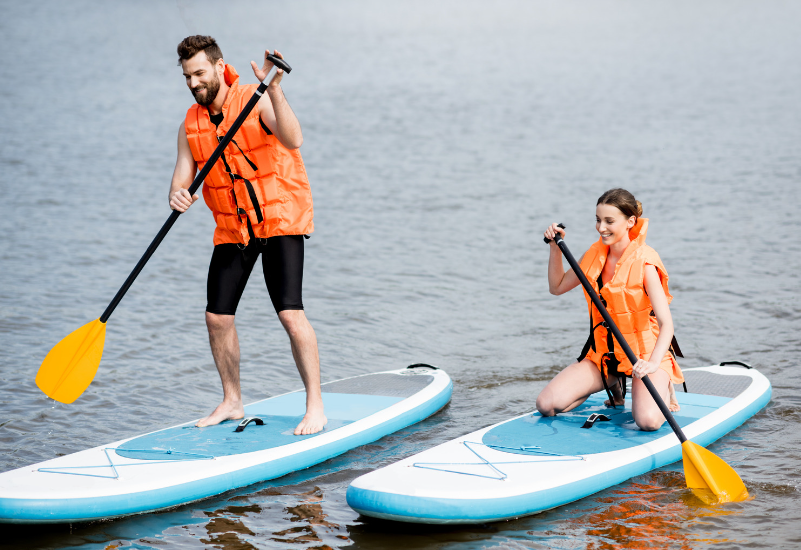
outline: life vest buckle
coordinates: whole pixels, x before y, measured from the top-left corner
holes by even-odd
[[[607,368],[607,372],[613,374],[618,377],[624,374],[619,372],[618,367],[621,363],[617,358],[614,352],[610,351],[603,354],[601,361],[603,365]]]

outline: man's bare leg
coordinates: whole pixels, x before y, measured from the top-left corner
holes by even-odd
[[[290,339],[292,353],[306,390],[306,413],[303,419],[294,431],[294,435],[306,435],[320,432],[328,421],[325,416],[321,392],[319,358],[316,336],[312,327],[308,321],[303,310],[284,310],[277,314]]]
[[[244,410],[241,398],[241,393],[239,373],[240,351],[233,315],[222,315],[206,312],[206,320],[212,354],[223,386],[223,401],[211,414],[196,423],[197,428],[218,424],[227,419],[240,419],[244,417]]]

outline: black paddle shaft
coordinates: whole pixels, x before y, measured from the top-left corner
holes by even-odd
[[[611,317],[568,248],[560,234],[558,232],[554,240],[560,249],[591,299],[594,305],[598,309],[615,338],[624,351],[627,357],[633,366],[638,360]],[[688,440],[662,398],[647,375],[642,378],[643,382],[669,424],[682,444]]]
[[[267,55],[266,59],[273,63],[274,67],[260,84],[233,124],[196,177],[188,190],[191,196],[198,189],[214,165],[263,94],[277,73],[275,69],[279,68],[290,74],[292,69],[286,61],[273,55]],[[178,218],[182,212],[173,210],[171,214],[136,265],[124,283],[99,319],[104,324],[117,306]]]

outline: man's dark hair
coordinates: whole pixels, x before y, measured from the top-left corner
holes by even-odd
[[[224,57],[215,39],[211,36],[197,35],[187,37],[181,41],[177,48],[177,52],[179,56],[178,65],[185,60],[189,60],[201,51],[204,51],[208,59],[213,66],[218,60]]]

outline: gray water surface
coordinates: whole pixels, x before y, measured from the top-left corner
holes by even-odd
[[[205,416],[222,397],[204,326],[205,278],[212,247],[213,218],[201,202],[181,217],[109,321],[103,361],[91,387],[71,406],[50,401],[34,384],[35,372],[51,347],[73,330],[100,315],[169,214],[167,202],[177,130],[192,99],[176,64],[175,45],[188,34],[212,34],[246,83],[255,81],[248,63],[277,47],[294,67],[283,88],[304,129],[303,154],[314,193],[316,233],[307,243],[303,302],[319,339],[323,381],[426,362],[445,368],[456,384],[449,407],[417,425],[304,471],[169,511],[107,522],[45,527],[3,526],[0,544],[23,548],[792,548],[800,545],[801,385],[798,354],[801,349],[801,191],[801,4],[789,1],[624,1],[374,2],[16,1],[0,1],[0,91],[0,472]],[[593,205],[603,190],[625,186],[641,200],[650,223],[649,243],[658,250],[671,276],[672,311],[686,369],[736,358],[749,362],[772,379],[774,394],[768,407],[710,448],[741,474],[753,498],[714,509],[702,506],[684,489],[681,464],[661,469],[548,513],[489,525],[443,528],[384,523],[357,516],[345,503],[345,490],[354,477],[455,437],[533,409],[538,390],[577,355],[587,335],[586,307],[580,291],[556,298],[547,293],[545,227],[556,220],[568,225],[567,243],[578,256],[596,239]],[[257,266],[238,310],[244,399],[248,402],[296,389],[301,384]]]

